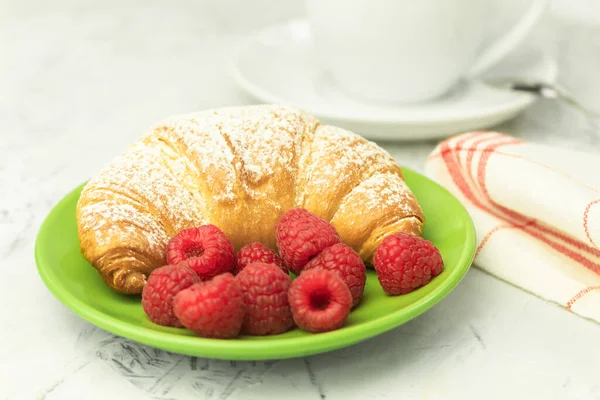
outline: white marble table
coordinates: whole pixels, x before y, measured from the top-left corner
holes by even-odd
[[[231,362],[200,359],[157,351],[100,330],[77,317],[50,294],[36,273],[32,249],[39,224],[54,204],[163,116],[197,109],[254,102],[240,92],[222,68],[235,42],[250,30],[302,13],[301,3],[266,1],[146,1],[4,0],[0,2],[0,380],[0,399],[289,399],[508,399],[600,399],[600,327],[473,268],[453,293],[427,313],[379,337],[345,349],[313,357],[273,362]],[[551,15],[536,34],[546,39],[560,65],[560,80],[582,99],[600,109],[600,5],[594,0],[554,1]],[[540,102],[516,119],[498,128],[522,138],[600,151],[600,135],[596,127],[580,115],[559,104]],[[403,164],[422,171],[424,158],[436,143],[381,143]]]

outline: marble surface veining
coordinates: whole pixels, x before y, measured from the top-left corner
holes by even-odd
[[[0,318],[0,399],[259,399],[505,399],[600,399],[598,326],[474,269],[446,299],[421,316],[385,334],[344,349],[312,357],[268,362],[235,362],[201,359],[156,350],[100,330],[72,313],[47,291],[36,272],[32,250],[39,225],[52,206],[67,192],[85,180],[156,121],[164,116],[198,109],[255,102],[238,89],[223,67],[235,43],[252,29],[302,14],[302,2],[249,1],[78,1],[0,1]],[[552,12],[535,34],[560,63],[560,81],[591,107],[600,111],[600,3],[590,0],[552,2]],[[600,152],[599,124],[559,103],[542,100],[515,119],[497,128],[525,139]],[[379,142],[403,164],[419,170],[435,142],[403,143]]]

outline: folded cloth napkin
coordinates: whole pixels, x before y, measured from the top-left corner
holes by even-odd
[[[478,242],[474,265],[495,276],[549,301],[556,303],[581,316],[600,322],[600,155],[575,151],[527,142],[497,132],[474,132],[453,137],[440,143],[427,159],[424,173],[445,187],[461,200],[469,212],[475,224]]]

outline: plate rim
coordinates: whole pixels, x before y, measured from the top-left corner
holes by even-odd
[[[433,124],[459,123],[467,119],[472,120],[492,117],[502,114],[511,114],[529,107],[536,101],[535,97],[526,93],[515,93],[515,100],[509,103],[492,106],[468,114],[462,113],[458,115],[447,115],[439,117],[425,118],[420,117],[411,118],[406,116],[400,117],[391,113],[383,116],[373,117],[366,115],[358,115],[351,113],[337,112],[330,110],[323,111],[317,108],[299,104],[291,99],[286,100],[278,95],[262,88],[247,79],[240,66],[240,59],[244,52],[248,50],[249,46],[276,31],[291,29],[295,26],[308,26],[306,18],[295,18],[271,25],[257,31],[241,40],[235,47],[227,67],[231,75],[240,87],[244,89],[247,93],[263,101],[280,104],[289,104],[303,109],[307,112],[322,119],[341,120],[351,123],[358,124],[386,125],[391,124],[399,124],[412,125],[420,127],[427,127]],[[543,60],[551,67],[550,82],[556,81],[558,73],[558,65],[544,51]]]
[[[409,168],[401,167],[403,171],[429,181],[452,197],[459,207],[461,218],[466,224],[466,241],[458,261],[458,265],[440,286],[420,299],[399,310],[368,322],[334,331],[293,338],[295,346],[289,346],[289,338],[279,339],[275,336],[267,340],[243,341],[201,338],[197,336],[174,335],[169,332],[157,331],[134,325],[102,312],[88,305],[65,290],[60,289],[65,286],[60,282],[56,282],[42,257],[41,243],[57,214],[74,197],[78,197],[85,183],[81,184],[66,194],[54,205],[41,224],[36,237],[34,252],[37,271],[48,290],[65,306],[81,318],[100,328],[122,337],[159,349],[185,355],[228,360],[267,360],[284,359],[308,356],[343,348],[379,335],[417,317],[434,306],[447,296],[462,280],[472,265],[476,248],[476,233],[473,221],[463,203],[444,187],[428,177]],[[333,339],[335,346],[330,345]]]

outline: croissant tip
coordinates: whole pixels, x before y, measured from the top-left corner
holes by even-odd
[[[129,295],[141,293],[146,283],[147,277],[146,275],[138,271],[122,270],[114,270],[110,273],[102,276],[105,281],[108,285],[119,293]]]

